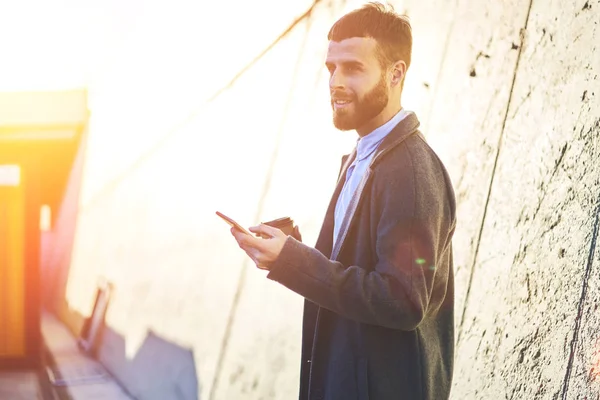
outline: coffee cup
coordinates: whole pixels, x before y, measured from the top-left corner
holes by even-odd
[[[293,235],[294,231],[294,221],[289,217],[283,217],[267,222],[263,222],[263,224],[279,229],[285,234],[288,235]]]

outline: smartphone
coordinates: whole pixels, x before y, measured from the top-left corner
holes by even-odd
[[[242,232],[246,234],[251,235],[249,231],[244,228],[238,223],[232,219],[223,214],[216,210],[216,214],[220,217],[227,223],[231,226],[234,227]]]

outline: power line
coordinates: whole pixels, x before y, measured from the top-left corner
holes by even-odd
[[[213,101],[229,88],[245,73],[253,66],[283,39],[299,24],[305,19],[309,18],[315,8],[322,0],[315,0],[309,9],[295,20],[291,24],[284,32],[280,34],[277,38],[249,63],[243,68],[224,86],[216,92],[208,99],[207,104]]]
[[[288,35],[302,22],[310,16],[317,6],[323,0],[314,0],[310,8],[297,18],[262,51],[239,71],[223,86],[215,92],[197,108],[177,123],[161,138],[148,150],[144,153],[129,167],[107,183],[93,196],[87,204],[82,207],[82,211],[89,207],[105,194],[117,187],[131,172],[138,168],[161,148],[184,127],[192,121],[196,117],[211,103],[230,88],[247,72],[282,40]]]

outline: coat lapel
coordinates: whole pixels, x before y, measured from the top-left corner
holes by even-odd
[[[362,197],[363,190],[372,174],[372,170],[370,165],[365,172],[357,188],[352,197],[342,220],[339,233],[333,247],[332,253],[330,259],[336,260],[339,254],[342,245],[349,230],[349,226],[354,216],[360,200]]]
[[[411,135],[416,132],[420,123],[414,113],[409,112],[407,116],[387,135],[378,148],[370,164],[366,170],[357,188],[352,197],[342,221],[339,233],[336,241],[333,245],[330,257],[331,260],[336,260],[340,253],[346,237],[354,220],[355,214],[363,198],[363,191],[374,174],[373,171],[374,165],[390,150],[398,145]],[[331,229],[328,235],[333,236],[333,226],[335,205],[345,181],[341,176],[336,189],[336,195],[329,207],[326,219],[331,219]],[[353,158],[343,166],[344,176],[347,169],[352,162]],[[357,149],[352,153],[355,155]],[[329,239],[333,242],[333,238]]]
[[[356,156],[356,147],[351,154],[342,157],[342,164],[335,189],[329,204],[321,230],[315,246],[315,248],[328,257],[330,256],[333,245],[333,234],[335,207],[344,184],[347,170],[354,160]]]

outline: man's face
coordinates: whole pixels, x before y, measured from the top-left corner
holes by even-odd
[[[377,42],[371,38],[356,37],[343,40],[339,42],[330,41],[326,61],[326,65],[330,73],[330,85],[331,103],[333,110],[333,120],[335,127],[341,130],[347,130],[360,129],[381,113],[387,105],[389,100],[389,89],[377,54]]]

